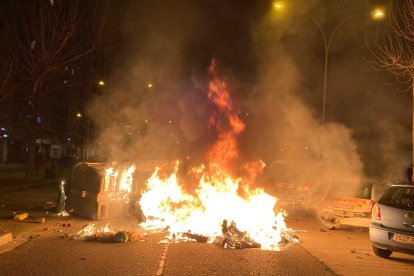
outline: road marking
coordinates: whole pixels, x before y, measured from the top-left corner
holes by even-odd
[[[165,265],[166,258],[169,244],[166,244],[164,248],[164,250],[160,258],[160,262],[156,273],[156,276],[160,276],[164,274],[163,273]]]

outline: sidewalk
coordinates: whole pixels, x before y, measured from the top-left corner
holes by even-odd
[[[303,217],[292,221],[287,221],[287,225],[297,230],[305,230],[305,232],[296,234],[302,242],[300,245],[339,275],[413,275],[414,265],[414,256],[394,252],[389,259],[383,259],[374,255],[372,251],[368,230],[367,228],[361,229],[351,227],[335,230],[321,230],[321,226],[316,218],[307,217]]]
[[[25,173],[26,165],[19,163],[12,163],[8,164],[0,163],[0,232],[10,231],[14,235],[19,232],[26,231],[28,227],[32,225],[13,220],[14,214],[27,213],[31,216],[36,217],[46,217],[56,211],[56,204],[59,193],[59,183],[63,175],[68,174],[68,170],[63,170],[56,173],[56,177],[52,179],[45,179],[45,170],[42,166],[39,171],[39,175],[35,175],[35,179],[31,184],[27,184],[25,178]]]
[[[51,179],[45,179],[45,171],[43,167],[39,172],[39,175],[35,175],[32,183],[28,184],[25,179],[25,164],[11,164],[7,165],[3,164],[0,167],[0,215],[5,208],[15,210],[17,209],[22,210],[43,204],[43,202],[51,201],[51,196],[53,193],[53,200],[55,200],[59,191],[58,189],[60,180],[58,177]]]
[[[0,172],[7,171],[20,170],[24,170],[26,166],[26,164],[22,163],[9,163],[7,164],[3,162],[0,162]]]

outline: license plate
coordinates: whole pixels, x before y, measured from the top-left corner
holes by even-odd
[[[394,234],[392,239],[397,242],[404,243],[414,244],[414,237],[398,234]]]

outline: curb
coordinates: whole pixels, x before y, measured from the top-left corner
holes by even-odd
[[[3,234],[0,235],[0,246],[2,246],[12,241],[12,239],[13,241],[12,236],[10,232]]]

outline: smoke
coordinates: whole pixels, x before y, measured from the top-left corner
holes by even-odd
[[[322,93],[322,86],[310,87],[305,84],[307,76],[303,76],[308,72],[315,75],[314,71],[321,73],[321,77],[314,80],[321,83],[323,71],[316,67],[323,68],[323,64],[319,62],[314,62],[312,67],[301,68],[302,61],[300,53],[303,49],[292,49],[291,37],[297,36],[299,32],[304,31],[290,21],[278,24],[281,20],[271,15],[261,22],[260,32],[255,29],[256,36],[255,45],[259,58],[258,83],[256,101],[249,116],[249,123],[246,132],[245,142],[251,150],[260,153],[268,165],[267,174],[269,180],[266,184],[268,189],[277,193],[279,185],[290,185],[293,191],[290,196],[298,196],[306,185],[310,185],[310,191],[307,198],[309,207],[317,207],[322,195],[328,191],[340,194],[352,194],[358,187],[358,181],[342,181],[346,179],[365,179],[363,171],[363,164],[357,152],[357,145],[352,136],[352,130],[342,124],[328,121],[322,126],[320,104],[314,104],[321,101],[321,97],[314,96],[313,101],[305,101],[310,89],[313,94]],[[302,7],[298,17],[305,16],[317,5],[319,1],[313,1]],[[315,44],[315,40],[310,39],[300,45],[310,45]],[[307,54],[313,54],[307,49]]]
[[[377,81],[375,86],[345,89],[343,84],[355,76],[344,72],[346,67],[342,63],[348,58],[341,51],[353,43],[339,40],[332,52],[338,61],[330,69],[336,73],[329,78],[329,88],[326,123],[321,125],[323,70],[323,43],[318,29],[307,16],[313,14],[321,25],[332,22],[325,1],[310,1],[298,1],[295,14],[277,16],[269,11],[269,6],[262,3],[241,4],[236,1],[213,1],[208,4],[192,1],[145,1],[132,7],[121,30],[129,41],[128,46],[123,50],[119,64],[103,89],[102,94],[89,106],[89,114],[98,131],[95,141],[95,151],[99,157],[111,161],[128,164],[147,159],[171,159],[188,157],[194,164],[201,163],[216,136],[208,128],[208,119],[214,109],[207,97],[209,76],[206,69],[212,58],[217,58],[221,72],[228,85],[231,96],[240,107],[240,113],[247,126],[241,137],[241,155],[245,161],[263,159],[267,165],[261,184],[272,193],[278,193],[277,183],[288,179],[297,190],[308,183],[311,188],[310,203],[317,204],[317,200],[329,187],[339,193],[348,193],[356,188],[357,182],[347,182],[347,185],[335,186],[342,179],[365,179],[367,173],[377,170],[378,166],[402,162],[396,153],[400,144],[393,133],[406,137],[404,128],[395,125],[396,120],[389,119],[368,127],[377,138],[374,142],[387,153],[378,158],[379,153],[371,154],[353,139],[368,131],[356,121],[371,124],[378,115],[366,106],[374,98],[360,91],[375,89],[384,85]],[[401,168],[387,168],[388,175],[397,175]],[[384,108],[389,96],[384,94],[379,105]],[[361,99],[357,104],[349,102],[357,98]],[[352,24],[344,29],[347,35]],[[369,75],[365,70],[359,78]],[[380,78],[369,76],[372,82]],[[382,135],[391,129],[393,134]]]
[[[263,93],[262,97],[258,102],[258,108],[255,112],[266,119],[264,125],[256,126],[252,133],[259,133],[263,135],[256,147],[256,151],[267,157],[267,164],[274,164],[267,173],[276,180],[271,185],[282,184],[286,179],[298,188],[309,182],[311,186],[311,193],[320,199],[321,194],[327,192],[328,188],[332,189],[339,193],[344,192],[348,193],[358,187],[330,187],[336,181],[344,179],[364,179],[362,170],[363,166],[356,149],[356,145],[352,138],[352,131],[341,124],[327,123],[323,126],[313,110],[307,107],[297,95],[303,88],[299,85],[301,77],[296,66],[288,55],[284,54],[284,49],[281,47],[277,49],[278,55],[264,64],[264,73],[262,81]],[[254,137],[250,137],[249,142],[255,141]],[[284,169],[277,169],[278,163]]]
[[[328,189],[347,194],[358,186],[358,181],[341,181],[341,179],[370,179],[378,183],[386,182],[395,183],[405,178],[405,171],[410,150],[410,109],[405,103],[411,100],[409,93],[398,93],[398,85],[382,72],[376,71],[372,64],[373,58],[367,47],[366,43],[374,39],[376,29],[382,27],[381,22],[374,22],[367,17],[362,16],[353,18],[340,27],[337,31],[331,45],[328,72],[328,86],[326,102],[326,124],[321,126],[322,107],[324,46],[321,34],[310,16],[323,28],[326,39],[330,38],[335,27],[353,14],[360,14],[373,8],[372,3],[356,3],[356,1],[343,1],[343,7],[336,11],[327,1],[313,1],[302,5],[302,10],[293,15],[280,15],[270,14],[252,30],[256,52],[259,58],[258,80],[256,90],[257,101],[250,107],[249,121],[245,146],[260,153],[269,165],[274,162],[269,174],[279,174],[274,181],[284,181],[288,179],[298,185],[309,183],[313,194],[319,195]]]
[[[188,24],[188,20],[197,25],[198,11],[188,3],[184,7],[170,2],[144,1],[132,5],[122,27],[126,44],[120,55],[119,67],[114,71],[103,90],[102,94],[89,106],[89,114],[92,118],[98,130],[95,145],[99,157],[119,163],[129,163],[145,159],[163,159],[186,155],[185,147],[199,139],[205,132],[202,122],[206,112],[205,107],[201,104],[206,96],[197,89],[191,85],[191,80],[186,80],[184,76],[192,69],[184,67],[188,64],[183,53],[195,31],[192,24]]]

